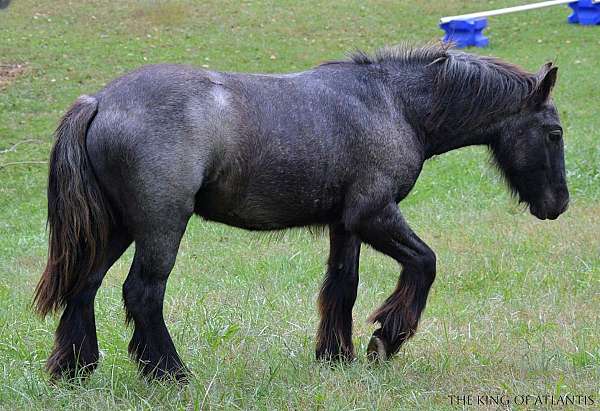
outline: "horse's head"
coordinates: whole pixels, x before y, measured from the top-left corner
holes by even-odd
[[[567,209],[569,197],[565,174],[563,132],[555,105],[549,97],[556,80],[558,68],[548,62],[537,74],[534,90],[526,100],[521,110],[502,122],[496,141],[491,146],[494,158],[507,180],[510,187],[518,194],[520,201],[528,205],[531,213],[539,219],[555,219]]]

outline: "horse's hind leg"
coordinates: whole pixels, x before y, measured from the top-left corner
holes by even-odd
[[[360,248],[360,239],[346,230],[342,224],[330,225],[330,250],[327,273],[320,293],[318,302],[321,319],[317,336],[316,357],[320,360],[351,360],[355,357],[352,340],[352,309],[356,299],[358,283],[358,271]]]
[[[412,336],[415,332],[422,312],[425,306],[429,290],[435,278],[436,272],[436,258],[433,252],[410,228],[401,215],[396,204],[392,203],[383,208],[380,212],[372,214],[367,218],[359,222],[356,227],[361,239],[371,245],[376,249],[392,257],[403,266],[402,272],[395,291],[387,299],[382,306],[370,316],[370,321],[379,323],[382,327],[375,331],[368,347],[368,356],[372,359],[378,358],[386,359],[398,351],[402,343]]]
[[[134,322],[134,331],[129,346],[130,355],[139,362],[140,369],[144,375],[160,378],[170,376],[178,380],[185,379],[185,368],[180,359],[164,322],[163,313],[163,305],[165,289],[168,277],[174,265],[179,245],[192,211],[190,206],[189,211],[178,213],[170,209],[163,210],[160,216],[138,225],[140,231],[135,234],[135,254],[131,269],[123,287],[123,295],[128,321]]]
[[[131,243],[131,239],[129,235],[121,230],[113,229],[109,237],[103,263],[89,275],[87,283],[81,290],[69,297],[55,334],[55,344],[46,366],[53,378],[57,378],[63,375],[69,378],[73,378],[80,372],[84,375],[94,370],[99,359],[94,310],[94,300],[98,289],[106,273],[114,263],[123,253]]]

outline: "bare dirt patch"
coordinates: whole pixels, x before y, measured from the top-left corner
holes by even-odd
[[[187,5],[176,3],[158,3],[134,10],[130,17],[139,25],[145,28],[149,25],[153,27],[178,27],[183,25],[188,18],[193,13],[193,9]]]
[[[19,77],[23,75],[27,70],[26,64],[8,63],[0,63],[0,90],[5,88]]]

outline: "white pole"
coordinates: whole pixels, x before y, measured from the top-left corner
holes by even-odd
[[[441,23],[445,23],[454,20],[467,20],[510,13],[558,5],[570,3],[575,0],[553,0],[551,1],[546,1],[524,5],[505,8],[493,10],[486,11],[455,16],[443,17],[440,20]]]

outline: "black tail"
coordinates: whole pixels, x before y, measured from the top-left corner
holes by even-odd
[[[88,158],[86,148],[86,136],[89,125],[97,113],[98,101],[91,96],[80,96],[62,119],[55,133],[56,140],[51,155],[49,166],[48,199],[49,250],[47,265],[35,291],[34,302],[37,312],[43,316],[64,307],[69,297],[80,290],[86,284],[86,278],[101,259],[105,249],[112,216],[109,206],[99,187]]]

